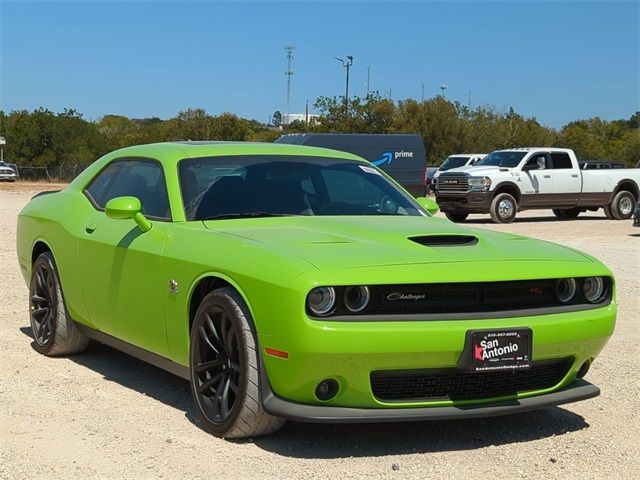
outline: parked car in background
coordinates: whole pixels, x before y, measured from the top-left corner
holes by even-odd
[[[435,193],[435,186],[434,177],[438,170],[438,167],[427,167],[425,171],[425,179],[424,181],[426,189],[426,194],[431,194]]]
[[[2,161],[0,164],[0,181],[8,181],[13,182],[18,178],[17,168],[13,164],[9,164]]]
[[[630,219],[640,195],[640,169],[628,169],[614,168],[581,170],[575,154],[571,149],[536,147],[511,149],[495,151],[480,161],[473,167],[467,166],[444,172],[439,176],[436,189],[436,199],[442,211],[453,221],[464,221],[470,213],[489,213],[494,222],[507,223],[512,222],[518,211],[529,209],[551,209],[559,219],[575,219],[581,212],[603,208],[608,218],[617,219]]]
[[[636,206],[636,208],[634,214],[634,219],[633,226],[638,227],[640,227],[640,201]]]
[[[434,190],[437,183],[438,176],[443,172],[456,168],[467,166],[473,166],[480,160],[486,156],[486,154],[458,154],[450,155],[438,168],[434,175],[434,178],[432,182]]]
[[[595,258],[566,247],[520,236],[464,227],[431,215],[438,210],[434,200],[413,198],[365,160],[348,153],[292,145],[209,142],[178,142],[130,147],[110,153],[93,163],[62,191],[35,196],[19,214],[16,239],[19,265],[29,290],[28,305],[35,350],[47,356],[80,353],[92,338],[188,379],[203,429],[225,438],[253,437],[274,432],[288,419],[313,422],[349,422],[463,419],[524,412],[596,397],[600,391],[584,377],[613,332],[616,318],[615,280],[610,270]]]
[[[367,160],[384,171],[414,196],[418,197],[426,194],[425,172],[426,168],[426,152],[421,136],[413,134],[363,134],[302,133],[283,135],[277,139],[276,143],[290,144],[319,147],[343,151],[357,155]]]

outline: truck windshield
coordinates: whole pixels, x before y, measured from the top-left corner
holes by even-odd
[[[440,167],[440,171],[446,171],[451,169],[460,167],[465,166],[469,159],[469,157],[456,156],[458,157],[448,157],[443,163]]]
[[[516,167],[528,152],[526,151],[497,151],[490,154],[478,162],[475,166],[495,166],[499,167],[512,168]]]

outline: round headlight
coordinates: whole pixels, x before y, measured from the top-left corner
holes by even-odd
[[[566,303],[570,301],[574,298],[576,291],[576,282],[572,277],[567,279],[561,279],[557,281],[556,288],[556,296],[562,303]]]
[[[583,288],[583,292],[585,297],[589,302],[593,303],[597,303],[603,300],[605,288],[603,279],[600,277],[589,277],[584,279]]]
[[[356,287],[346,287],[344,294],[344,303],[347,309],[352,313],[356,313],[360,312],[366,308],[370,300],[370,291],[368,287],[364,286],[358,286]]]
[[[310,311],[314,314],[320,316],[327,315],[333,308],[335,304],[335,290],[331,287],[319,287],[314,289],[309,293],[307,301]]]

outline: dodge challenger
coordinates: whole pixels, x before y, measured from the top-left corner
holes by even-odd
[[[36,195],[20,213],[17,228],[17,252],[21,270],[29,289],[29,310],[35,350],[47,356],[79,353],[94,339],[188,379],[195,404],[206,430],[225,439],[272,434],[288,419],[311,422],[370,422],[471,418],[524,412],[596,397],[600,390],[583,378],[613,332],[616,317],[615,284],[611,271],[593,257],[566,247],[521,236],[464,227],[435,216],[437,205],[426,198],[413,198],[383,172],[358,156],[331,150],[291,145],[205,142],[176,142],[123,148],[98,159],[63,190]]]

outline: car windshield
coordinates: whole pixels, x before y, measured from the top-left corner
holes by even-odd
[[[496,151],[488,155],[478,162],[475,166],[495,166],[508,168],[512,168],[516,167],[528,152],[526,151]]]
[[[465,166],[470,157],[463,157],[457,156],[459,157],[448,157],[445,161],[440,167],[440,171],[446,171],[451,169],[460,167]]]
[[[256,155],[217,157],[191,158],[180,161],[179,172],[181,191],[187,220],[198,220],[299,215],[402,215],[419,216],[425,214],[412,198],[385,178],[378,170],[364,163],[334,158],[289,156]]]

